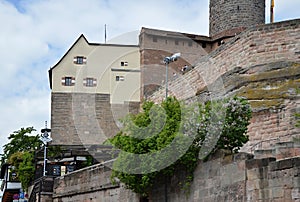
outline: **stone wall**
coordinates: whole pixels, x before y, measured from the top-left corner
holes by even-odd
[[[228,155],[220,153],[212,159],[206,162],[200,162],[194,174],[195,178],[188,192],[185,192],[177,186],[178,180],[175,176],[168,182],[167,193],[164,186],[156,186],[151,195],[149,201],[154,202],[162,202],[166,201],[179,202],[204,202],[227,201],[235,201],[240,202],[249,201],[273,201],[284,202],[300,201],[300,156],[296,157],[277,161],[275,158],[254,159],[250,154],[244,153],[240,153],[236,155]]]
[[[169,82],[169,93],[174,95],[181,100],[185,100],[195,96],[208,85],[213,83],[225,73],[238,67],[242,70],[248,68],[252,68],[252,74],[256,73],[256,67],[260,65],[284,61],[300,62],[300,43],[299,39],[300,35],[300,19],[271,24],[263,25],[251,28],[240,34],[235,37],[227,43],[224,44],[217,49],[206,56],[200,58],[196,63],[196,67],[182,76],[175,79]],[[152,99],[159,102],[164,96],[164,90],[155,92],[152,96]]]
[[[157,181],[151,194],[148,200],[151,202],[163,202],[167,201],[176,202],[190,202],[241,201],[273,201],[284,202],[300,201],[300,156],[296,156],[279,160],[273,157],[254,159],[252,154],[242,153],[233,155],[229,155],[221,151],[212,156],[207,162],[200,161],[194,173],[194,179],[191,185],[188,189],[184,190],[178,185],[184,177],[184,171],[178,172],[176,176],[166,180]],[[111,171],[102,164],[100,164],[59,177],[55,181],[53,198],[54,202],[94,201],[108,202],[136,202],[140,201],[139,196],[121,186],[111,184],[110,179]],[[292,149],[297,149],[299,155],[300,147],[296,147]]]
[[[250,124],[248,128],[248,133],[250,140],[242,149],[242,151],[246,151],[251,152],[257,149],[268,148],[273,148],[277,142],[291,141],[295,137],[299,137],[300,132],[300,128],[295,127],[296,121],[295,113],[299,110],[300,102],[299,97],[296,101],[295,99],[290,100],[286,100],[281,108],[271,108],[271,109],[253,113],[253,117]]]
[[[165,65],[163,61],[165,57],[173,55],[174,53],[181,52],[181,57],[175,62],[169,64],[168,72],[168,77],[172,79],[174,73],[178,75],[182,73],[181,70],[184,65],[188,65],[189,66],[194,65],[195,61],[200,57],[206,55],[208,51],[211,51],[211,45],[209,44],[210,38],[208,37],[193,35],[188,35],[183,33],[160,30],[150,29],[146,28],[142,28],[139,38],[140,48],[141,63],[142,89],[142,95],[146,98],[150,95],[161,85],[166,81],[166,70]],[[201,43],[198,38],[202,39]]]
[[[260,24],[264,24],[265,20],[265,0],[210,0],[210,19],[209,17],[210,26],[209,28],[210,36],[215,36],[215,35],[228,30],[232,30],[234,28],[246,28]]]
[[[250,140],[242,150],[249,152],[258,144],[264,140],[267,147],[274,143],[270,139],[278,139],[274,142],[291,140],[291,138],[299,133],[299,128],[295,128],[295,112],[299,112],[300,100],[297,92],[300,87],[300,19],[283,22],[265,25],[261,25],[247,30],[234,38],[206,56],[200,58],[195,68],[181,76],[170,81],[169,84],[169,95],[173,95],[180,100],[193,101],[205,101],[208,99],[216,99],[236,94],[248,98],[254,112],[249,129],[249,134]],[[156,91],[150,98],[156,102],[160,102],[164,99],[165,91],[163,85],[160,90]]]
[[[56,145],[80,145],[101,144],[109,137],[114,136],[119,130],[120,125],[118,120],[129,113],[137,113],[139,107],[139,103],[131,102],[118,105],[110,105],[110,95],[108,94],[73,93],[52,93],[51,102],[51,135],[53,139],[51,144]]]
[[[55,179],[54,185],[53,200],[55,202],[88,202],[93,201],[100,202],[139,202],[139,199],[137,195],[129,190],[126,189],[118,184],[115,185],[111,183],[110,178],[111,174],[111,170],[106,167],[102,164],[99,164],[85,169],[79,170]]]

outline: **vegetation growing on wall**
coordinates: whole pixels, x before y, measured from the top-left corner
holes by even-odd
[[[142,107],[142,112],[136,115],[130,115],[123,121],[124,129],[115,136],[110,141],[113,145],[122,151],[114,163],[114,168],[112,174],[112,179],[118,179],[130,189],[137,193],[147,196],[155,183],[160,179],[164,179],[173,176],[178,168],[186,170],[188,174],[183,185],[188,185],[193,179],[193,172],[197,165],[199,158],[204,158],[219,149],[226,149],[234,152],[238,151],[241,146],[249,140],[246,134],[248,125],[251,117],[251,110],[248,101],[242,98],[236,97],[220,101],[210,101],[204,104],[198,104],[195,106],[186,107],[173,97],[170,97],[159,105],[149,102],[145,102]],[[174,156],[176,157],[173,162],[160,169],[160,165],[166,164]],[[141,156],[149,154],[150,158],[133,158],[136,156]],[[171,147],[168,154],[164,153],[163,149]],[[178,150],[181,155],[176,156]],[[177,146],[172,148],[172,144]]]

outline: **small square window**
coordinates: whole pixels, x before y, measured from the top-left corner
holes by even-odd
[[[116,76],[116,81],[124,81],[124,76]]]
[[[65,77],[65,85],[67,86],[71,86],[72,84],[72,78],[70,77]]]
[[[96,86],[96,79],[92,78],[88,78],[84,79],[84,85],[88,87],[92,87]]]
[[[121,65],[122,66],[128,66],[128,62],[123,62],[122,60]]]
[[[153,42],[157,42],[157,37],[154,36],[153,38]]]
[[[76,65],[77,64],[83,64],[83,57],[77,57]]]
[[[78,56],[74,57],[74,58],[73,62],[76,64],[86,64],[86,57],[82,56]]]
[[[86,81],[86,86],[93,86],[93,79],[91,78],[87,78]]]
[[[63,77],[62,80],[62,85],[67,86],[74,86],[75,84],[75,78],[73,77]]]

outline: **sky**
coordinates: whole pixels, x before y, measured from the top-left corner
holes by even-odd
[[[20,129],[33,126],[36,130],[37,135],[45,125],[46,120],[50,128],[50,114],[51,92],[49,87],[48,70],[55,65],[81,34],[84,34],[89,42],[104,43],[104,25],[107,24],[107,40],[112,42],[119,36],[136,31],[138,33],[142,27],[183,32],[208,36],[208,20],[209,16],[208,9],[209,0],[153,0],[149,1],[131,0],[14,0],[0,0],[0,88],[0,153],[2,153],[2,146],[7,143],[9,134]],[[275,21],[279,21],[300,18],[300,0],[275,0]],[[269,22],[269,6],[270,0],[266,1],[266,22]]]

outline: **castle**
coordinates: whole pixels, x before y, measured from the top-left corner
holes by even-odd
[[[188,201],[213,201],[217,200],[230,201],[295,201],[300,200],[299,159],[299,144],[292,142],[295,138],[299,137],[299,128],[295,127],[296,120],[294,113],[299,112],[300,62],[300,19],[283,22],[265,24],[265,2],[261,0],[210,0],[210,20],[209,37],[147,28],[142,27],[139,38],[139,46],[100,44],[90,44],[83,35],[78,39],[61,60],[49,72],[52,91],[51,104],[51,122],[53,145],[84,145],[88,150],[95,144],[99,144],[116,133],[119,129],[118,119],[129,112],[137,113],[140,102],[146,98],[160,103],[164,98],[165,92],[164,84],[166,75],[163,58],[179,51],[182,57],[177,61],[169,65],[169,94],[187,102],[200,101],[227,96],[236,95],[248,98],[254,112],[248,132],[250,141],[240,150],[251,154],[242,154],[229,158],[221,155],[207,164],[201,165],[196,171],[199,175],[195,180]],[[56,178],[52,197],[54,201],[149,201],[164,201],[168,196],[170,201],[181,201],[185,200],[181,192],[172,187],[164,191],[162,187],[154,191],[151,199],[142,199],[120,185],[112,185],[109,180],[109,172],[104,163],[60,177]],[[291,142],[285,148],[285,154],[280,146],[284,142]],[[289,181],[277,182],[284,179],[284,175],[288,175]],[[188,69],[181,70],[186,64]],[[203,173],[203,169],[208,169],[207,173]],[[212,184],[205,184],[208,179]]]

